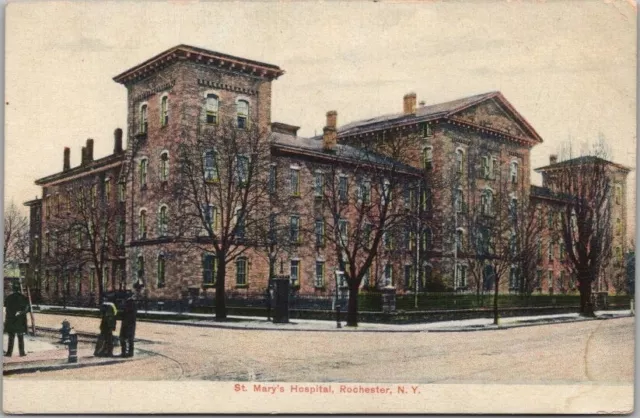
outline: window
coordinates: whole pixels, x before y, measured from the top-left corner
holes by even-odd
[[[206,205],[203,207],[205,226],[206,224],[206,229],[211,230],[209,231],[214,232],[217,230],[219,222],[219,215],[216,207],[212,205]]]
[[[553,293],[553,287],[554,283],[553,276],[553,270],[548,270],[548,275],[547,284],[549,288],[549,293]]]
[[[274,163],[270,165],[269,180],[269,193],[274,194],[276,193],[277,187],[277,167]]]
[[[338,195],[341,202],[347,202],[348,198],[348,179],[346,176],[340,175],[338,179]]]
[[[432,190],[430,188],[424,189],[422,195],[422,209],[425,211],[431,211],[432,209]]]
[[[269,215],[269,220],[268,239],[268,243],[272,244],[277,242],[276,231],[277,233],[277,215],[273,213]]]
[[[381,200],[383,205],[386,205],[393,199],[390,181],[385,179],[383,182],[382,187],[382,193]]]
[[[481,211],[483,215],[492,215],[493,213],[493,194],[491,190],[486,189],[482,192],[481,201]]]
[[[290,263],[290,275],[291,285],[295,287],[299,287],[300,283],[299,282],[299,275],[300,261],[298,260],[291,260]]]
[[[94,267],[90,267],[89,274],[89,289],[92,294],[95,290],[95,269]]]
[[[549,243],[548,250],[548,261],[553,261],[553,257],[554,253],[553,249],[554,247],[554,241],[550,241]]]
[[[160,156],[160,181],[165,183],[168,179],[169,173],[169,155],[168,151],[163,151]]]
[[[317,198],[322,198],[324,194],[324,177],[323,173],[317,171],[314,175],[314,196]]]
[[[363,229],[363,237],[364,247],[369,248],[371,244],[372,234],[372,225],[369,223],[365,223]]]
[[[50,241],[50,234],[49,232],[45,232],[44,249],[45,255],[50,255],[51,242]]]
[[[618,246],[619,247],[615,247],[615,251],[616,263],[617,266],[621,266],[623,262],[623,259],[622,248]]]
[[[208,253],[204,253],[202,257],[203,263],[203,284],[208,285],[214,285],[216,281],[217,265],[217,259],[214,254]]]
[[[237,209],[235,213],[235,237],[238,239],[244,239],[245,235],[245,217],[244,213],[242,209]]]
[[[517,220],[518,200],[517,198],[511,198],[509,206],[509,214],[510,218],[513,222]]]
[[[393,267],[390,263],[386,263],[384,269],[384,276],[385,286],[391,286],[393,283]]]
[[[426,228],[423,232],[422,239],[422,246],[423,250],[430,250],[432,246],[432,232],[430,228]]]
[[[413,278],[413,266],[411,265],[405,265],[404,268],[404,284],[405,288],[412,288]]]
[[[465,265],[460,264],[456,264],[456,270],[455,274],[456,282],[456,287],[457,289],[462,288],[466,288],[467,286],[467,268],[469,268]]]
[[[218,118],[219,100],[217,95],[211,93],[206,95],[205,112],[205,120],[207,124],[218,124]]]
[[[161,126],[165,126],[168,124],[169,118],[168,96],[164,95],[161,100],[161,111],[160,116]]]
[[[315,274],[315,284],[314,284],[316,288],[320,288],[324,286],[325,265],[325,261],[316,261]]]
[[[122,203],[126,201],[126,184],[124,183],[120,183],[118,184],[118,188],[119,202],[121,202]]]
[[[620,218],[617,218],[616,221],[616,234],[617,236],[621,236],[622,234],[622,222]]]
[[[461,229],[457,229],[455,238],[456,250],[459,254],[463,251],[464,241],[464,231]]]
[[[120,220],[118,223],[117,232],[117,244],[119,245],[123,245],[125,240],[125,230],[126,224],[124,220]],[[77,231],[80,233],[79,240],[79,244],[77,245],[81,245],[81,231]]]
[[[140,211],[139,216],[139,239],[146,239],[147,235],[147,213],[144,209]]]
[[[491,163],[491,158],[487,156],[483,156],[482,159],[482,168],[483,178],[488,179],[490,178],[491,172],[490,161]]]
[[[203,169],[204,177],[205,181],[219,181],[219,176],[217,160],[217,153],[214,149],[205,151],[203,158]]]
[[[110,178],[106,178],[104,181],[104,201],[106,202],[110,202],[111,196],[111,183]]]
[[[540,262],[542,261],[542,242],[538,240],[536,253],[537,255],[537,261]]]
[[[615,187],[615,203],[619,205],[621,204],[622,200],[622,186],[618,184],[616,184]]]
[[[463,206],[464,198],[462,189],[456,189],[455,191],[454,200],[454,204],[456,212],[459,213],[463,212]]]
[[[560,290],[564,290],[565,288],[565,272],[560,270],[558,282],[558,287]]]
[[[80,271],[77,271],[75,274],[75,283],[76,293],[79,297],[80,296],[82,292],[81,283],[81,275]]]
[[[345,279],[345,275],[344,271],[337,271],[336,274],[337,284],[339,288],[343,288],[347,287],[347,284]],[[348,266],[345,266],[345,270],[346,268]]]
[[[105,266],[103,268],[102,283],[103,289],[107,290],[106,289],[107,287],[107,284],[110,278],[109,271],[109,267]]]
[[[420,125],[420,132],[421,136],[425,138],[433,135],[431,127],[428,123],[424,123]]]
[[[144,280],[145,273],[144,256],[140,255],[138,255],[137,259],[136,270],[137,278],[138,282],[143,282]]]
[[[236,260],[236,286],[247,286],[247,258],[241,257]]]
[[[162,253],[158,256],[157,265],[157,288],[163,288],[165,285],[165,257]]]
[[[387,250],[392,250],[393,248],[393,236],[391,232],[392,231],[385,231],[383,234],[383,241],[384,249]]]
[[[509,287],[511,290],[515,290],[519,288],[519,278],[518,271],[517,267],[513,266],[512,265],[510,269],[509,280]]]
[[[511,162],[510,167],[510,180],[512,184],[517,184],[518,180],[518,163],[514,161],[515,162]]]
[[[457,173],[462,174],[464,171],[464,151],[461,149],[457,149],[456,152],[456,165]]]
[[[290,170],[290,194],[293,196],[300,196],[300,172],[299,168],[293,168],[293,166]]]
[[[429,146],[430,147],[425,147],[423,150],[423,168],[428,171],[431,171],[433,168],[433,148]]]
[[[298,215],[294,215],[290,217],[290,239],[291,243],[299,243],[300,241],[300,218]]]
[[[147,133],[148,126],[147,113],[147,108],[148,110],[147,104],[143,104],[140,108],[140,133]]]
[[[339,235],[340,243],[340,247],[345,248],[347,247],[348,243],[348,221],[344,219],[340,219],[338,222]]]
[[[554,215],[552,210],[550,209],[548,210],[547,219],[547,225],[549,229],[553,228],[554,220]]]
[[[360,184],[359,191],[359,198],[363,204],[370,204],[371,202],[371,182],[368,180],[362,180]]]
[[[321,219],[317,219],[315,222],[315,228],[316,246],[319,247],[323,247],[325,244],[325,234],[324,221]]]
[[[241,129],[245,129],[248,127],[249,105],[247,101],[243,100],[239,100],[236,105],[237,115],[237,127]]]
[[[158,235],[162,237],[167,236],[168,228],[168,209],[166,205],[162,205],[159,210],[158,217]]]
[[[139,179],[140,187],[142,188],[146,188],[147,184],[148,159],[144,158],[140,160],[139,167]]]
[[[565,250],[564,243],[560,243],[559,246],[559,258],[561,262],[564,262],[565,258]]]
[[[247,156],[239,155],[236,158],[236,176],[239,186],[247,185],[246,184],[248,180],[249,172],[249,159]]]
[[[97,199],[97,185],[95,184],[93,184],[90,189],[90,197],[91,207],[94,208],[96,207]]]

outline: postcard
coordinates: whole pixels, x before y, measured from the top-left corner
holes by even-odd
[[[629,413],[634,410],[636,186],[636,6],[634,1],[468,1],[412,2],[105,2],[11,1],[6,8],[5,98],[3,411],[10,414],[372,413],[543,413],[554,414]]]

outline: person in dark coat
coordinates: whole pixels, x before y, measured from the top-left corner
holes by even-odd
[[[120,332],[121,356],[124,357],[133,357],[134,353],[134,344],[137,309],[135,300],[132,298],[128,298],[125,302],[122,318]]]
[[[113,356],[113,332],[116,328],[116,317],[117,311],[115,305],[112,303],[104,303],[102,306],[102,317],[100,327],[100,333],[94,354],[95,356],[102,357],[109,357]]]
[[[12,354],[16,334],[18,337],[18,343],[20,356],[26,356],[24,341],[24,335],[27,331],[27,319],[26,314],[30,311],[28,299],[21,293],[20,284],[14,281],[13,286],[13,293],[6,297],[4,304],[6,309],[5,316],[4,330],[8,335],[8,347],[5,356],[10,357]]]

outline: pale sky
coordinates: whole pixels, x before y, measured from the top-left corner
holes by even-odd
[[[41,195],[33,180],[62,170],[63,146],[71,147],[71,166],[79,165],[80,150],[88,137],[95,140],[94,158],[112,153],[114,128],[126,128],[126,89],[112,80],[113,76],[177,44],[187,44],[278,65],[287,72],[273,83],[272,120],[301,126],[299,134],[305,137],[323,129],[326,110],[338,110],[338,124],[402,110],[402,95],[416,91],[419,100],[432,104],[499,89],[545,140],[532,150],[532,168],[548,164],[550,153],[559,152],[563,141],[594,141],[601,132],[608,140],[614,161],[635,168],[636,94],[636,11],[631,0],[588,1],[537,1],[357,2],[139,2],[30,2],[10,4],[6,11],[6,62],[5,201],[23,202]],[[635,170],[629,177],[629,216],[635,215]],[[541,179],[535,173],[532,181],[538,185]]]

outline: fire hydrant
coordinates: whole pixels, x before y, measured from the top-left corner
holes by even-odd
[[[68,357],[68,362],[71,363],[77,363],[78,360],[77,355],[78,340],[76,332],[73,328],[69,333],[69,341],[68,348],[69,352]]]
[[[71,328],[70,323],[69,321],[65,319],[62,323],[62,328],[60,329],[61,335],[61,341],[64,345],[69,343],[69,335]]]

